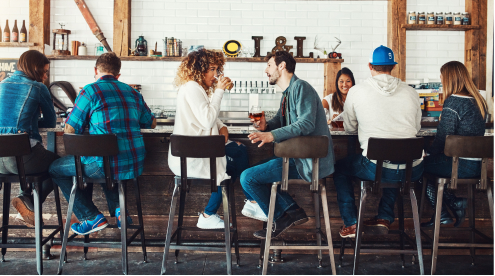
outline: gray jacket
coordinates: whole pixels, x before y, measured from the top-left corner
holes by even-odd
[[[313,87],[307,82],[300,79],[294,74],[291,79],[289,87],[284,91],[280,107],[275,117],[268,121],[266,131],[271,131],[274,138],[274,142],[279,142],[299,136],[317,136],[326,135],[329,139],[328,155],[324,158],[320,159],[319,170],[319,178],[323,178],[333,173],[335,161],[332,138],[327,123],[324,109],[317,93]],[[300,176],[305,180],[310,182],[312,173],[312,159],[295,159],[296,168]],[[289,106],[289,125],[283,126],[282,105],[282,100],[287,95]]]

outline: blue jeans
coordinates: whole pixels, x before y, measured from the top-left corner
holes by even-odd
[[[241,174],[240,181],[243,188],[259,205],[267,217],[269,208],[271,191],[271,185],[266,185],[281,181],[282,177],[282,167],[283,159],[274,156],[270,158],[262,161],[259,164],[247,169]],[[293,198],[286,192],[281,192],[279,184],[276,199],[274,217],[274,221],[283,216],[286,211],[292,206],[296,204]],[[297,171],[294,159],[289,159],[289,179],[301,179],[301,178]]]
[[[56,160],[50,165],[49,172],[53,181],[61,190],[67,201],[69,201],[71,192],[73,185],[73,176],[76,176],[76,169],[74,156],[66,156]],[[92,219],[100,213],[99,211],[92,201],[93,185],[89,185],[85,190],[77,190],[74,201],[73,212],[81,223],[84,220]],[[111,216],[115,216],[115,209],[119,207],[119,196],[117,186],[112,190],[108,190],[106,183],[101,184],[101,185],[105,194],[109,211]],[[95,162],[88,164],[82,164],[83,176],[88,178],[92,178],[96,179],[105,177],[103,172]]]
[[[249,164],[247,150],[245,145],[239,145],[235,142],[231,142],[225,146],[225,150],[227,161],[227,166],[226,171],[229,176],[231,176],[231,182],[233,186],[237,178],[244,170],[248,168]],[[212,193],[209,201],[204,211],[205,214],[210,215],[216,214],[222,202],[222,191],[220,187],[216,193]],[[243,190],[245,195],[248,200],[252,201],[253,199]]]
[[[357,177],[366,180],[375,180],[376,165],[361,154],[355,154],[347,157],[341,160],[337,161],[333,178],[337,193],[337,199],[341,216],[346,227],[352,226],[357,223],[357,210],[354,195],[354,189],[352,181],[352,177]],[[398,194],[398,189],[394,188],[384,188],[381,200],[380,201],[376,218],[388,220],[391,224],[395,219],[394,211],[395,202]],[[383,168],[382,173],[382,182],[397,182],[404,181],[405,175],[405,169],[393,169]],[[412,174],[412,181],[416,181],[422,176],[423,170],[423,163],[413,167]]]
[[[443,177],[451,177],[452,169],[452,157],[449,157],[442,153],[430,156],[426,156],[424,159],[424,171],[428,173],[434,174]],[[458,178],[473,178],[480,177],[481,173],[481,161],[475,161],[471,160],[459,159],[458,172]]]

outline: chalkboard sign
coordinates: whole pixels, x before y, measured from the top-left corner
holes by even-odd
[[[4,80],[6,78],[10,77],[17,69],[17,65],[18,59],[0,59],[0,81]]]

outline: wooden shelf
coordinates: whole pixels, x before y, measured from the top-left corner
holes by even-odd
[[[157,57],[135,56],[128,57],[121,57],[121,61],[166,61],[182,61],[183,57]],[[300,58],[295,58],[297,63],[343,63],[345,59],[334,59]],[[47,59],[54,60],[96,60],[98,56],[55,56],[49,55]],[[226,62],[267,62],[262,58],[226,58]]]
[[[476,29],[480,29],[479,25],[434,25],[414,24],[402,24],[401,27],[406,29],[407,30],[416,30],[437,31],[463,31]]]
[[[0,47],[31,47],[35,46],[35,43],[31,42],[26,42],[22,43],[18,42],[0,42]]]

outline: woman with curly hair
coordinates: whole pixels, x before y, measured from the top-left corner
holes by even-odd
[[[218,184],[230,177],[233,184],[236,179],[248,165],[248,160],[246,147],[240,143],[236,143],[228,140],[228,129],[218,118],[222,98],[226,89],[231,83],[231,79],[221,76],[225,60],[222,53],[204,49],[201,49],[190,53],[182,62],[178,68],[174,83],[178,90],[176,113],[173,134],[195,136],[224,135],[226,143],[226,157],[217,158],[217,178]],[[224,221],[216,213],[222,201],[222,192],[219,188],[217,193],[213,193],[203,213],[199,215],[197,227],[204,229],[211,229],[224,228]],[[204,178],[210,175],[209,159],[193,158],[188,158],[187,167],[187,177]],[[169,167],[175,175],[180,175],[180,158],[172,156],[169,149],[168,159]]]

